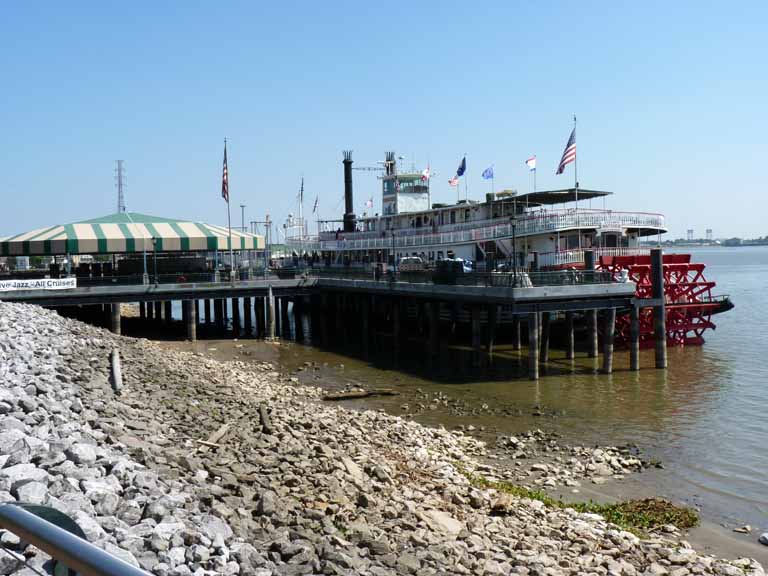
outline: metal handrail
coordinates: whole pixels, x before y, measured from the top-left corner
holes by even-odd
[[[308,275],[319,279],[364,280],[386,283],[399,282],[426,284],[436,283],[441,284],[448,283],[467,286],[502,287],[536,287],[584,284],[612,284],[617,282],[608,271],[587,271],[583,270],[573,271],[535,272],[521,270],[516,274],[509,272],[468,272],[456,274],[448,274],[444,280],[440,280],[440,274],[433,270],[420,270],[391,272],[376,274],[373,269],[359,268],[317,268],[307,270]]]
[[[539,252],[537,258],[538,265],[542,267],[572,264],[584,262],[584,251],[587,249],[576,248],[557,251],[547,252]],[[589,248],[594,254],[596,259],[602,256],[628,256],[649,255],[651,247],[616,247],[612,248],[598,247]]]
[[[68,567],[83,576],[150,576],[147,572],[135,567],[61,528],[13,504],[0,505],[0,528],[11,531],[22,539],[47,553],[53,558],[60,561]]]

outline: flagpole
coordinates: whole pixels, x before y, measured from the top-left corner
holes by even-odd
[[[466,173],[466,163],[465,165],[464,177],[465,179],[465,202],[468,198],[468,185]],[[466,160],[466,153],[465,151],[464,160]]]
[[[534,191],[535,193],[537,189],[536,184],[536,175],[537,171],[535,166],[533,170]]]
[[[233,247],[231,224],[231,218],[230,199],[228,177],[228,166],[227,168],[227,197],[228,219],[229,248],[230,258],[230,280],[234,285],[234,270]],[[225,159],[226,157],[226,148],[227,142],[226,137],[224,141],[225,147]]]
[[[574,176],[576,207],[578,210],[578,151],[574,156]],[[574,125],[574,139],[575,137],[576,123],[577,121],[575,113],[573,117]]]
[[[574,155],[574,183],[576,207],[576,215],[578,234],[578,247],[580,251],[582,247],[582,235],[580,227],[580,221],[578,209],[579,208],[578,199],[578,146]],[[575,114],[573,115],[574,127],[573,129],[574,133],[574,144],[576,143],[575,136],[577,118]]]

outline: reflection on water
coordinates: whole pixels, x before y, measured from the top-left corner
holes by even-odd
[[[719,248],[694,250],[694,260],[707,264],[706,277],[718,282],[716,293],[729,294],[737,307],[728,313],[714,318],[718,330],[708,333],[706,346],[669,350],[669,370],[654,370],[653,351],[641,352],[641,372],[629,372],[627,351],[617,351],[614,362],[615,372],[610,376],[599,374],[597,361],[585,358],[583,352],[573,363],[553,349],[551,365],[538,383],[527,380],[527,360],[525,349],[519,352],[501,345],[495,356],[495,371],[490,379],[469,378],[469,350],[452,349],[438,379],[428,377],[417,351],[400,371],[381,369],[353,358],[307,347],[295,347],[280,360],[297,365],[307,360],[345,366],[341,379],[397,388],[407,393],[419,389],[444,393],[468,403],[491,405],[495,414],[478,417],[460,417],[439,411],[418,417],[422,421],[451,427],[458,424],[480,424],[510,433],[538,426],[556,431],[571,441],[585,444],[634,443],[666,464],[659,491],[681,499],[695,499],[709,516],[753,523],[759,528],[768,528],[765,518],[768,507],[768,429],[765,424],[767,370],[763,358],[768,352],[768,313],[765,308],[764,286],[768,283],[768,248]],[[402,399],[383,397],[367,404],[400,414]],[[532,415],[540,408],[545,417]]]

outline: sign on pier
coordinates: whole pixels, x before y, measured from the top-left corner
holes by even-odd
[[[77,287],[77,278],[69,278],[51,279],[45,278],[43,279],[22,279],[0,280],[0,292],[14,291],[19,290],[56,290],[73,289]]]

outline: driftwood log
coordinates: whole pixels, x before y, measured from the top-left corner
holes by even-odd
[[[213,447],[220,448],[219,440],[224,437],[230,428],[230,424],[223,424],[214,432],[210,434],[207,440],[198,440],[196,441],[202,445],[199,449],[201,453],[207,452],[209,448]]]
[[[389,388],[383,389],[361,390],[327,394],[323,396],[323,400],[330,401],[336,401],[352,399],[357,399],[375,396],[392,396],[397,395],[400,393]]]
[[[272,434],[273,430],[267,407],[265,403],[261,403],[259,407],[259,412],[261,423],[263,433],[268,434]]]
[[[118,349],[113,349],[111,356],[111,366],[112,386],[115,393],[119,395],[121,392],[123,386],[120,357]]]

